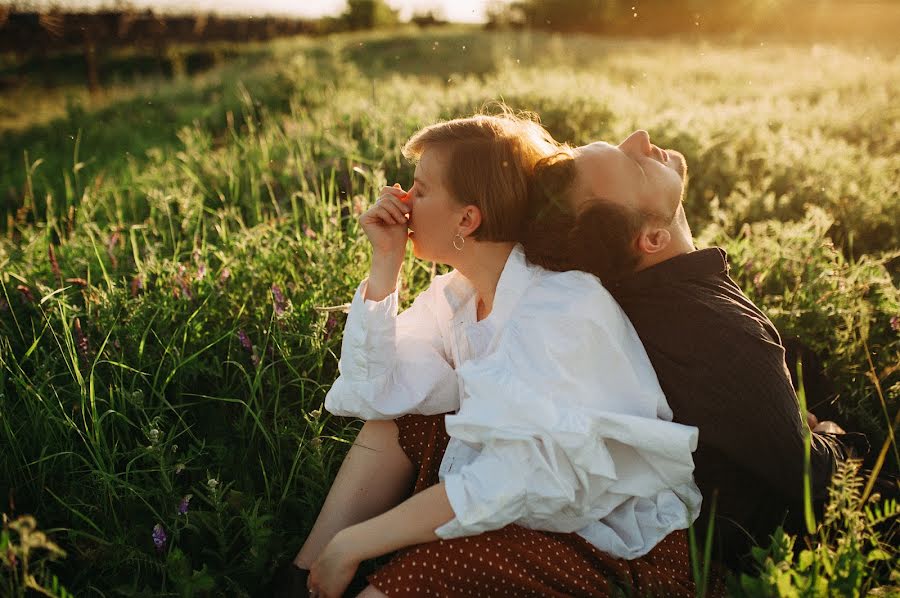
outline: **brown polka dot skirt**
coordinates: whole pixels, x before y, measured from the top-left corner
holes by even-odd
[[[691,571],[686,530],[673,532],[645,556],[632,560],[616,559],[602,552],[576,533],[562,533],[532,530],[512,523],[505,527],[476,535],[415,545],[397,551],[387,563],[367,577],[367,581],[389,597],[462,596],[488,597],[492,596],[591,597],[626,596],[694,597],[696,593]],[[438,471],[449,439],[442,414],[433,416],[409,415],[397,418],[400,445],[418,469],[413,495],[439,482]],[[724,585],[717,575],[707,596],[724,596]]]

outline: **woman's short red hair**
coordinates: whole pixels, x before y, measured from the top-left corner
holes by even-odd
[[[500,103],[501,114],[481,114],[438,123],[425,127],[413,135],[402,148],[404,156],[416,162],[428,147],[440,147],[447,151],[447,167],[443,183],[457,201],[463,205],[476,205],[482,213],[482,224],[473,235],[475,240],[499,242],[521,241],[528,216],[529,182],[538,161],[555,151],[558,145],[544,128],[528,113],[516,114]]]

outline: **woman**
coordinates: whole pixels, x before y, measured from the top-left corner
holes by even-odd
[[[700,497],[691,475],[698,430],[674,423],[648,359],[630,323],[596,278],[581,272],[551,272],[529,262],[520,243],[529,213],[527,178],[537,161],[555,148],[551,139],[536,123],[509,115],[460,119],[424,128],[405,144],[404,155],[417,161],[414,184],[407,194],[398,186],[384,189],[376,204],[360,220],[373,249],[371,270],[353,298],[345,329],[339,375],[324,403],[330,413],[368,419],[358,440],[381,450],[388,483],[364,481],[359,455],[347,456],[314,529],[294,563],[309,569],[309,593],[324,598],[342,595],[362,560],[395,552],[393,559],[370,576],[361,596],[478,595],[611,595],[614,582],[640,592],[693,595],[685,531],[699,511]],[[397,282],[408,239],[420,259],[451,265],[456,270],[436,278],[408,309],[397,316]],[[376,488],[374,502],[364,509],[365,498],[346,494]],[[401,502],[413,477],[413,495]],[[388,422],[369,432],[366,425]]]

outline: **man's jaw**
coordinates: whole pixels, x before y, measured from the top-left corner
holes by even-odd
[[[669,157],[669,163],[673,165],[671,167],[681,176],[682,180],[686,182],[687,178],[687,167],[686,160],[682,154],[676,150],[670,149],[665,150]]]

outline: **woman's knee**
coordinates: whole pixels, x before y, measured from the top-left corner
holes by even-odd
[[[387,598],[387,595],[383,593],[372,585],[368,585],[361,593],[357,595],[357,598]]]
[[[393,447],[395,444],[399,449],[399,429],[396,423],[392,420],[368,420],[363,425],[356,439],[357,443],[362,443],[373,448]]]

